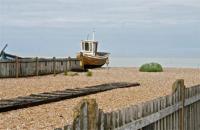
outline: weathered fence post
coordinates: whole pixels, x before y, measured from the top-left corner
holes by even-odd
[[[182,103],[182,107],[180,111],[180,130],[185,130],[184,125],[185,127],[185,89],[184,80],[181,80],[180,85],[180,91],[181,95],[180,93],[180,99]]]
[[[172,87],[174,93],[175,92],[177,91],[178,92],[180,97],[178,98],[180,98],[179,101],[181,101],[181,107],[179,111],[179,115],[178,119],[179,117],[179,121],[178,125],[179,124],[178,128],[180,129],[178,130],[184,130],[184,128],[185,122],[184,124],[185,118],[184,120],[185,116],[184,117],[185,113],[184,107],[185,101],[185,89],[184,80],[182,79],[177,80],[175,83],[174,83]]]
[[[69,72],[71,69],[71,57],[68,57],[68,63],[67,61],[68,67]]]
[[[40,75],[39,74],[38,65],[39,60],[38,62],[38,57],[36,57],[36,70],[35,68],[36,72],[36,76]]]
[[[19,60],[17,56],[16,58],[16,78],[18,78],[19,74]]]
[[[68,126],[64,126],[64,130],[72,130],[72,129],[71,125],[66,125]]]
[[[68,70],[68,58],[66,58],[66,61],[65,72],[69,71]]]
[[[53,71],[54,77],[56,74],[56,59],[57,58],[53,57]]]
[[[99,113],[98,106],[95,99],[83,99],[80,103],[74,110],[74,117],[73,126],[73,130],[97,130],[98,128],[98,119]]]

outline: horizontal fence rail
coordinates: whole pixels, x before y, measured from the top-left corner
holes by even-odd
[[[66,71],[75,70],[82,70],[82,67],[80,66],[80,62],[78,59],[72,58],[55,58],[55,57],[47,59],[43,58],[39,58],[35,57],[37,58],[32,58],[20,59],[16,58],[15,60],[8,60],[0,61],[0,78],[8,78],[32,76],[45,75],[50,74],[54,74],[61,73]]]
[[[116,111],[108,112],[103,112],[103,110],[98,108],[98,104],[97,104],[95,99],[86,99],[82,100],[78,106],[74,110],[74,119],[72,124],[64,126],[64,128],[57,128],[54,130],[199,130],[200,128],[200,85],[198,85],[193,87],[185,88],[184,81],[182,80],[177,80],[173,85],[172,89],[173,93],[169,95],[152,100],[141,104],[135,105],[130,106]]]

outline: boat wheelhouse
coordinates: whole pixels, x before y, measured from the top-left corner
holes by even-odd
[[[94,40],[94,31],[93,34],[93,40],[82,40],[81,43],[81,51],[77,54],[77,58],[81,61],[82,65],[85,69],[90,68],[97,68],[102,66],[106,63],[110,63],[108,62],[109,58],[109,53],[105,52],[98,52],[98,41]]]
[[[82,53],[95,56],[97,52],[98,42],[97,41],[89,40],[84,40],[86,41],[81,41],[81,51]]]

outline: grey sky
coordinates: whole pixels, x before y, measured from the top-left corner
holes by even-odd
[[[173,56],[180,57],[199,57],[200,53],[200,0],[108,0],[38,0],[0,0],[0,45],[2,46],[6,41],[9,45],[8,51],[21,55],[36,56],[75,56],[75,52],[79,51],[79,44],[80,40],[85,39],[88,33],[91,33],[94,27],[96,30],[96,39],[98,39],[100,43],[100,49],[104,51],[110,51],[114,57],[115,56],[156,57],[169,57]]]

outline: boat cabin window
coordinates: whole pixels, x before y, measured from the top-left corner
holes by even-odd
[[[89,43],[85,43],[85,51],[89,51]]]

